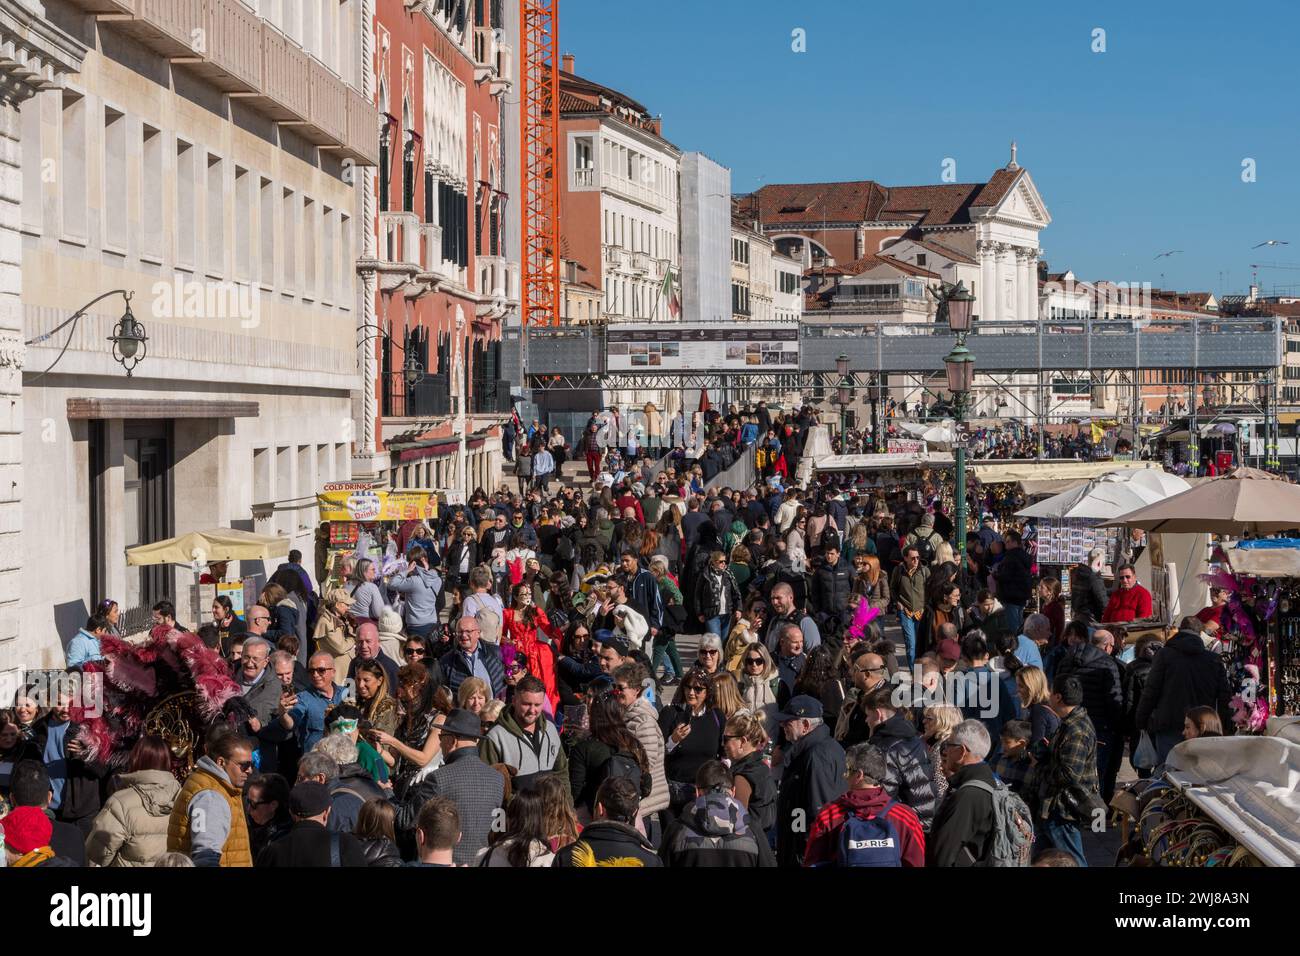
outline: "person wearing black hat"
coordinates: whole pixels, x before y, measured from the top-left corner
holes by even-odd
[[[781,779],[777,816],[777,857],[779,866],[800,866],[812,822],[823,806],[840,796],[845,790],[845,750],[833,737],[830,729],[823,721],[823,707],[819,700],[808,695],[796,695],[777,716],[786,742],[783,752],[784,771]]]
[[[446,718],[441,728],[440,743],[445,761],[442,767],[411,789],[397,809],[395,824],[401,837],[404,831],[414,837],[420,811],[427,801],[438,796],[451,798],[458,808],[461,837],[453,852],[455,865],[472,865],[481,849],[486,847],[493,822],[504,801],[504,779],[501,773],[485,763],[478,754],[478,745],[482,738],[480,718],[469,710],[455,709]]]
[[[349,833],[332,832],[327,828],[331,809],[331,793],[325,784],[310,780],[297,783],[290,792],[290,810],[295,822],[287,835],[266,847],[259,855],[256,863],[257,867],[365,867],[367,863],[361,843]]]

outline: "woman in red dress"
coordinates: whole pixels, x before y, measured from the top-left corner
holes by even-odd
[[[552,646],[539,639],[539,630],[556,642],[562,639],[562,630],[551,623],[544,610],[534,604],[531,584],[521,583],[512,588],[512,605],[504,611],[502,626],[503,659],[507,664],[516,654],[524,656],[530,674],[541,679],[545,687],[549,711],[553,717],[559,704],[559,695],[555,669],[555,652]]]

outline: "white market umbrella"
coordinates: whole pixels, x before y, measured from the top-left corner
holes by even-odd
[[[958,434],[954,421],[950,418],[936,424],[920,423],[899,423],[899,427],[914,437],[922,439],[929,444],[940,448],[949,449],[958,441]]]
[[[1189,484],[1180,478],[1150,469],[1130,474],[1110,474],[1094,479],[1027,507],[1016,514],[1021,517],[1085,519],[1104,521],[1157,502],[1191,488]],[[1159,476],[1138,481],[1133,480],[1136,474]]]

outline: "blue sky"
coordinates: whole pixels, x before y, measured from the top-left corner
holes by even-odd
[[[664,134],[683,150],[700,150],[731,168],[738,193],[769,183],[874,179],[890,186],[938,183],[945,158],[956,159],[958,182],[979,182],[1005,163],[1013,137],[1054,219],[1039,239],[1054,272],[1068,267],[1084,278],[1153,282],[1168,288],[1244,292],[1255,263],[1262,288],[1300,291],[1300,82],[1293,51],[1300,4],[1284,2],[1050,2],[933,0],[924,4],[854,0],[698,0],[635,4],[627,0],[560,0],[560,48],[575,55],[578,74],[624,91],[664,117]],[[792,30],[805,30],[807,52],[792,52]],[[1255,182],[1242,182],[1242,162],[1254,159]],[[1096,28],[1105,30],[1105,52],[1092,52]],[[1290,240],[1291,245],[1250,249],[1266,239]],[[1157,252],[1183,250],[1155,262]]]

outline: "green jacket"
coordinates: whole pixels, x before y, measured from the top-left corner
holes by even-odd
[[[913,618],[925,610],[925,593],[931,570],[922,564],[914,574],[908,574],[904,565],[900,565],[894,570],[890,583],[891,593],[901,609],[905,612],[911,612]]]
[[[543,716],[539,734],[530,739],[517,722],[513,709],[508,706],[479,745],[480,758],[487,764],[503,763],[515,769],[519,777],[545,772],[555,772],[567,781],[569,777],[568,759],[561,742],[560,735],[554,722]]]

